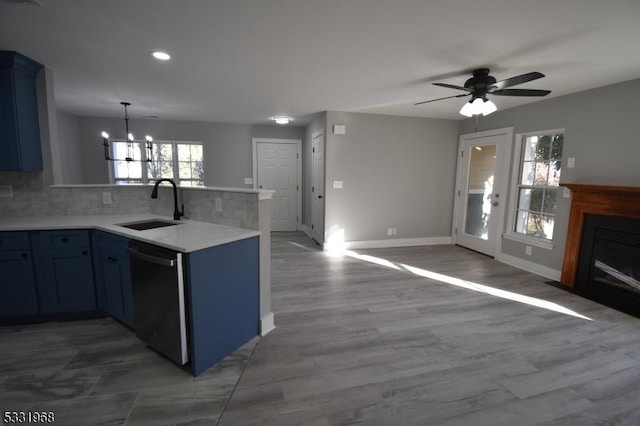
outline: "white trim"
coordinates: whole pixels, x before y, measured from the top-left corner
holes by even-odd
[[[535,237],[523,235],[515,233],[503,233],[503,239],[505,239],[529,245],[534,246],[545,249],[551,250],[555,247],[552,241]]]
[[[494,256],[501,251],[501,236],[504,231],[506,211],[508,207],[507,201],[505,196],[509,191],[509,169],[511,165],[513,138],[513,127],[506,127],[474,133],[462,134],[459,138],[458,155],[455,191],[454,196],[454,208],[451,234],[453,243],[457,244],[457,235],[455,231],[458,226],[459,220],[464,211],[464,205],[461,203],[459,193],[461,190],[464,161],[460,153],[464,151],[464,146],[466,141],[494,136],[505,135],[507,140],[505,148],[504,157],[503,161],[496,164],[496,174],[501,174],[502,178],[502,182],[500,188],[494,188],[494,191],[500,193],[503,197],[500,201],[503,207],[499,212],[497,220],[497,227],[494,238]],[[464,232],[461,228],[460,233]]]
[[[311,234],[310,237],[320,244],[324,250],[327,245],[325,240],[326,236],[326,211],[327,189],[328,187],[326,179],[327,178],[326,167],[327,143],[325,128],[324,127],[312,133],[310,144],[312,149],[311,158],[311,184],[309,185],[309,189],[311,196],[310,219],[313,224],[314,216],[314,192],[310,191],[314,184],[314,157],[313,142],[315,138],[322,136],[322,151],[323,155],[322,166],[322,179],[321,179],[323,187],[322,209],[322,219],[321,217],[322,226],[320,230],[311,230]]]
[[[522,146],[523,140],[526,136],[537,135],[547,135],[560,133],[565,134],[565,129],[560,128],[548,130],[519,133],[515,134],[514,148],[512,162],[513,166],[511,176],[509,194],[509,211],[507,217],[507,225],[504,237],[511,240],[544,248],[553,249],[553,243],[542,245],[546,240],[538,238],[525,236],[514,231],[515,227],[516,214],[518,199],[518,187],[520,180],[520,168],[522,161]],[[558,188],[560,191],[560,184]]]
[[[348,249],[386,248],[401,247],[422,246],[433,245],[448,245],[452,244],[452,238],[448,236],[441,237],[406,238],[399,239],[377,240],[351,241],[344,242],[341,246]]]
[[[258,175],[257,152],[257,143],[264,143],[289,144],[295,144],[297,156],[296,162],[297,166],[297,179],[296,183],[297,187],[297,210],[296,215],[297,219],[296,224],[296,229],[300,230],[302,219],[302,139],[288,139],[266,138],[252,138],[252,149],[253,189],[263,191],[262,189],[258,189]],[[266,198],[259,198],[262,199],[271,199],[275,190],[268,190],[272,193]]]
[[[500,252],[495,258],[497,260],[501,262],[537,275],[539,275],[552,280],[559,281],[561,277],[561,271],[557,270],[526,260]]]
[[[307,225],[301,224],[300,226],[300,230],[305,233],[308,237],[313,239],[312,231]]]
[[[325,133],[325,129],[323,128],[316,131],[317,132],[312,133],[311,139],[313,139]]]
[[[270,313],[262,317],[261,316],[260,325],[260,336],[264,336],[270,332],[275,329],[274,315],[272,311]]]

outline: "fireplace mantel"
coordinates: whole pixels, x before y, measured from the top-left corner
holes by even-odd
[[[561,280],[562,284],[569,287],[574,287],[576,278],[585,214],[596,214],[640,219],[640,187],[593,185],[583,184],[564,183],[560,185],[569,188],[572,192],[572,199]]]

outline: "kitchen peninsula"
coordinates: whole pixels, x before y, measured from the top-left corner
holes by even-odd
[[[49,320],[103,311],[130,326],[134,326],[131,309],[132,301],[127,248],[129,241],[137,241],[181,253],[184,282],[186,308],[185,313],[188,341],[188,360],[192,374],[198,375],[249,340],[260,333],[260,292],[259,231],[189,220],[175,221],[163,216],[147,214],[103,215],[7,217],[0,218],[0,250],[2,274],[11,281],[2,291],[4,302],[0,303],[0,316],[5,320]],[[130,229],[127,225],[162,221],[166,226],[143,230]]]

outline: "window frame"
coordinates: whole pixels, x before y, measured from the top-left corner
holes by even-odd
[[[543,136],[559,134],[560,133],[564,135],[566,141],[566,133],[564,128],[557,128],[516,134],[514,149],[510,187],[510,198],[507,225],[507,231],[503,234],[503,238],[546,249],[552,250],[555,246],[553,242],[557,234],[555,228],[557,213],[554,216],[554,232],[551,239],[547,239],[540,237],[519,233],[515,231],[516,220],[518,209],[518,200],[521,172],[523,166],[524,158],[523,145],[526,138],[532,136]],[[564,159],[565,155],[563,145],[562,164],[566,168]],[[559,194],[562,194],[561,184],[558,187]]]
[[[191,178],[179,179],[178,145],[199,145],[202,147],[203,163],[203,186],[205,186],[206,172],[204,164],[205,152],[205,143],[197,141],[182,141],[154,140],[151,144],[170,144],[172,147],[172,157],[173,179],[179,187],[182,180],[192,182],[195,180]],[[129,179],[120,179],[116,178],[115,167],[117,161],[111,161],[109,169],[110,180],[112,184],[121,185],[151,185],[155,182],[148,178],[148,163],[146,160],[146,149],[143,149],[141,145],[141,160],[142,177],[141,182],[129,183],[118,183],[118,181],[126,181]],[[110,148],[112,157],[115,157],[115,145],[112,143]],[[128,142],[125,140],[113,139],[112,142]],[[133,141],[138,144],[144,144],[144,141]],[[192,186],[196,188],[201,186]]]

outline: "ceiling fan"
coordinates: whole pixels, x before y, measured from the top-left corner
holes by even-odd
[[[464,91],[468,93],[419,102],[414,105],[418,105],[453,98],[471,96],[471,99],[460,109],[460,114],[469,117],[480,114],[487,115],[497,110],[497,108],[493,102],[487,99],[487,95],[508,96],[516,96],[539,97],[547,95],[552,92],[548,90],[526,89],[507,89],[510,87],[538,79],[544,77],[544,74],[537,72],[531,72],[499,81],[489,74],[490,70],[486,68],[473,69],[473,77],[469,79],[464,83],[464,87],[443,83],[433,83],[434,85]]]

